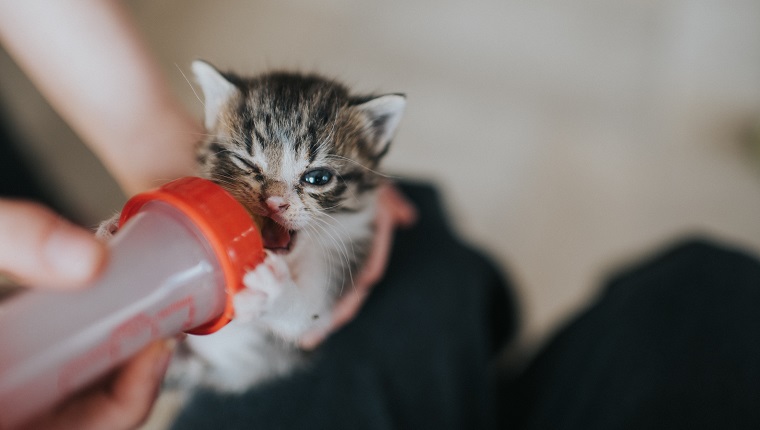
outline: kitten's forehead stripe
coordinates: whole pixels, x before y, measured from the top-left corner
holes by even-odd
[[[251,135],[252,133],[255,137],[255,140],[261,144],[259,145],[263,145],[266,144],[269,140],[265,138],[263,134],[252,124],[251,130],[246,134]],[[253,154],[252,151],[251,154]]]
[[[310,122],[305,139],[308,143],[308,156],[310,163],[313,163],[317,157],[319,145],[319,140],[317,134],[317,127],[315,122]]]
[[[238,116],[241,120],[241,128],[240,132],[244,144],[248,154],[253,154],[253,137],[251,133],[252,129],[254,129],[254,121],[250,109],[245,101],[241,101],[238,106],[237,113]]]

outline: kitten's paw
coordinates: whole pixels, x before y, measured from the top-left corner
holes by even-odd
[[[119,225],[120,213],[116,213],[115,215],[110,218],[106,220],[101,222],[97,229],[95,234],[97,238],[105,240],[109,239],[119,230]]]
[[[270,294],[275,293],[279,293],[284,285],[291,281],[290,271],[286,261],[282,256],[266,250],[266,257],[263,262],[245,275],[243,281],[248,290],[258,290]]]
[[[235,310],[236,319],[243,320],[248,320],[262,317],[273,308],[274,304],[282,294],[285,288],[291,280],[288,265],[281,256],[268,252],[266,259],[253,270],[247,273],[243,279],[246,289],[236,293],[233,299]]]

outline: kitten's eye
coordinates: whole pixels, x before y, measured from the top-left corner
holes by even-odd
[[[333,177],[332,173],[325,169],[314,169],[304,174],[300,181],[308,184],[318,186],[322,186],[328,184]]]

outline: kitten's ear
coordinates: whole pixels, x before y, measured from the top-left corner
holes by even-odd
[[[192,69],[195,75],[196,80],[200,86],[204,95],[205,117],[205,125],[208,130],[213,129],[223,107],[238,91],[237,87],[226,78],[212,65],[202,60],[195,60],[192,64]]]
[[[357,109],[365,115],[368,121],[368,128],[370,133],[371,143],[373,151],[378,158],[385,154],[398,126],[405,108],[406,102],[406,97],[402,94],[389,94],[362,101],[353,107]]]

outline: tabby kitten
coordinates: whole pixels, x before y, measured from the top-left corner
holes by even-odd
[[[205,124],[208,134],[198,151],[199,174],[220,184],[252,212],[263,217],[262,234],[267,252],[266,260],[244,277],[246,288],[234,298],[236,318],[214,335],[187,337],[186,346],[191,352],[189,361],[177,364],[185,374],[191,367],[201,376],[202,382],[221,391],[240,392],[257,383],[292,370],[302,359],[295,342],[308,330],[329,328],[333,305],[345,288],[352,288],[352,278],[367,256],[372,238],[377,188],[381,180],[376,170],[388,148],[405,106],[404,95],[354,96],[343,85],[319,76],[290,73],[272,73],[250,78],[220,72],[208,63],[196,61],[192,67],[205,99]]]

